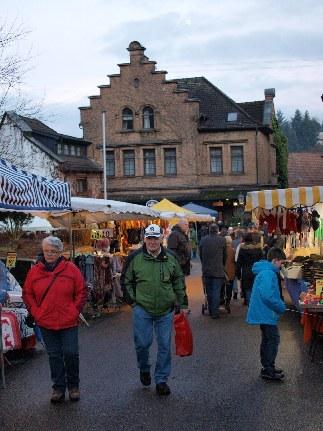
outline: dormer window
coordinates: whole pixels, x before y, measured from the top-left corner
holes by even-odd
[[[127,130],[133,130],[133,114],[132,110],[128,108],[124,108],[122,112],[122,129]]]
[[[145,107],[143,110],[143,128],[146,129],[153,129],[154,127],[154,112],[152,108],[150,107]]]
[[[237,112],[229,112],[227,117],[227,121],[230,122],[236,122],[238,118],[238,116]]]

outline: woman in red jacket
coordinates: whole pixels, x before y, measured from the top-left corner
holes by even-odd
[[[65,398],[66,384],[68,389],[70,401],[78,401],[80,397],[79,384],[79,360],[78,337],[78,318],[86,300],[86,292],[84,279],[78,268],[72,263],[66,260],[61,254],[63,250],[63,245],[60,239],[56,237],[50,236],[44,239],[42,243],[43,256],[38,263],[31,268],[27,275],[23,291],[23,299],[29,312],[33,315],[36,323],[40,328],[48,356],[53,384],[53,392],[50,401],[54,403],[63,402]]]

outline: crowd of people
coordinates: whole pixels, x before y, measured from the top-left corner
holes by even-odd
[[[217,320],[220,316],[219,308],[222,302],[229,314],[231,300],[242,298],[244,304],[248,306],[247,323],[260,325],[262,339],[261,344],[261,378],[272,380],[282,380],[284,372],[275,365],[279,342],[278,320],[285,307],[279,288],[279,269],[285,258],[284,252],[275,241],[266,240],[264,246],[260,241],[260,234],[254,229],[245,230],[220,227],[215,223],[202,227],[199,232],[193,232],[186,220],[181,220],[173,228],[167,240],[167,246],[163,245],[163,233],[161,227],[153,223],[145,229],[143,246],[131,253],[126,260],[121,279],[124,299],[133,309],[133,335],[140,381],[146,387],[152,382],[149,351],[155,333],[157,344],[157,357],[154,375],[157,394],[163,396],[171,393],[167,382],[171,369],[171,349],[173,313],[182,313],[189,307],[184,278],[190,274],[191,260],[196,258],[198,252],[202,267],[202,277],[210,317]],[[79,378],[78,319],[86,299],[86,288],[82,274],[75,265],[62,256],[63,245],[59,238],[50,236],[44,239],[42,245],[42,256],[28,274],[23,291],[24,302],[40,328],[48,355],[53,389],[51,403],[64,402],[66,388],[72,402],[80,399]]]

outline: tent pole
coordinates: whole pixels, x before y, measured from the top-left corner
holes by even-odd
[[[5,388],[6,388],[5,375],[5,369],[4,356],[2,340],[2,330],[1,313],[2,307],[0,303],[0,361],[1,373],[2,387]]]

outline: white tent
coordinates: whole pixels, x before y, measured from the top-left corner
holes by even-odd
[[[119,221],[120,220],[146,220],[159,218],[159,212],[151,209],[145,206],[118,201],[91,198],[71,197],[71,207],[72,211],[56,212],[51,214],[47,218],[53,227],[59,228],[80,227],[85,227],[95,223],[99,223],[111,220]]]

